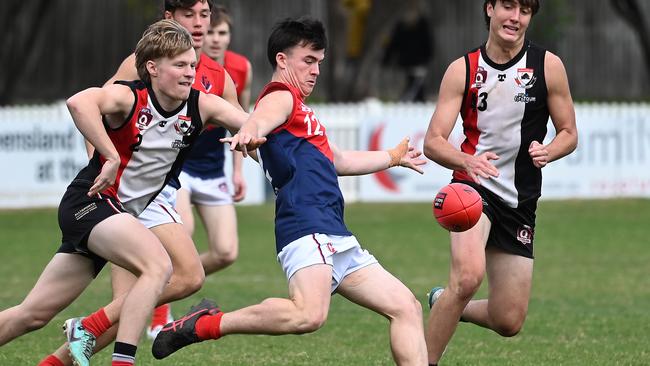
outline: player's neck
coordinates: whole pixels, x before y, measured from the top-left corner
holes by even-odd
[[[152,83],[152,89],[154,93],[156,99],[160,107],[166,112],[173,111],[179,107],[184,101],[171,97],[166,93],[161,90],[158,85]]]
[[[489,37],[485,47],[486,52],[489,59],[494,62],[500,64],[504,64],[508,62],[514,58],[521,50],[524,44],[524,39],[523,37],[516,42],[504,42],[496,38]]]
[[[197,60],[197,64],[199,62],[201,57],[202,51],[202,49],[200,48],[195,48],[196,56]]]

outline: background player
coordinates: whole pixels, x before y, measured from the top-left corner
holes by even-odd
[[[539,0],[486,0],[483,4],[489,31],[487,43],[450,64],[441,82],[439,99],[425,138],[424,150],[427,157],[439,164],[454,170],[453,179],[474,186],[484,199],[484,213],[476,226],[465,232],[451,233],[451,269],[447,288],[433,288],[429,297],[431,308],[426,334],[430,364],[437,364],[460,319],[491,329],[503,336],[514,336],[521,330],[528,310],[533,268],[533,242],[537,201],[541,194],[541,168],[573,151],[578,143],[574,109],[565,69],[559,57],[524,39],[529,22],[539,8]],[[466,138],[459,151],[446,141],[460,112]],[[480,286],[486,272],[489,280],[488,299],[471,300]],[[549,114],[555,127],[556,135],[548,145],[543,145]]]
[[[328,314],[331,294],[335,291],[351,301],[384,315],[390,322],[390,339],[394,360],[401,365],[426,365],[426,347],[423,336],[421,307],[409,289],[377,263],[375,257],[362,248],[343,222],[344,203],[336,175],[353,175],[366,174],[400,165],[420,172],[424,159],[418,159],[420,153],[409,147],[406,139],[390,151],[342,151],[328,141],[325,128],[304,101],[315,87],[325,53],[326,41],[325,30],[321,22],[308,18],[286,19],[277,24],[268,40],[268,58],[274,70],[271,82],[262,91],[254,112],[238,134],[225,140],[246,153],[246,146],[259,136],[268,136],[268,142],[260,147],[259,160],[276,193],[276,248],[280,262],[289,282],[289,299],[269,298],[258,304],[228,313],[221,313],[212,302],[205,300],[181,319],[165,326],[154,341],[152,350],[155,358],[163,358],[186,345],[208,339],[215,339],[228,334],[297,334],[315,331],[323,325]]]
[[[246,188],[242,172],[242,155],[238,152],[233,153],[232,183],[235,194],[231,196],[224,170],[225,156],[223,143],[219,141],[227,132],[222,128],[214,128],[206,131],[201,135],[184,166],[179,178],[182,186],[177,193],[176,208],[181,216],[185,228],[192,236],[195,226],[191,205],[194,204],[208,234],[208,251],[200,255],[206,275],[219,270],[233,263],[238,256],[238,240],[236,212],[233,202],[241,201],[245,196]],[[233,79],[239,102],[244,110],[248,110],[250,102],[250,88],[252,77],[250,62],[244,57],[227,50],[230,40],[231,20],[224,7],[213,4],[211,10],[211,21],[203,47],[203,53],[222,65]]]

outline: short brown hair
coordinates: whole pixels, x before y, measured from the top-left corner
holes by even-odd
[[[143,81],[150,82],[150,76],[146,68],[146,62],[150,60],[155,60],[164,57],[174,57],[188,50],[193,48],[193,42],[191,34],[182,26],[173,20],[163,19],[149,26],[144,32],[142,37],[137,44],[135,49],[136,67],[139,78]]]
[[[524,7],[528,7],[531,9],[533,17],[539,10],[540,6],[540,0],[510,0],[512,1],[516,1],[520,6]],[[483,7],[484,16],[487,27],[489,31],[490,19],[487,13],[487,4],[490,3],[495,8],[497,0],[485,0]],[[503,1],[505,0],[500,0]]]
[[[218,4],[214,3],[213,0],[208,0],[209,3],[211,3],[211,20],[210,27],[215,27],[225,22],[229,27],[230,31],[232,31],[232,19],[228,10],[225,6]]]
[[[198,2],[205,3],[207,1],[211,9],[212,7],[211,1],[205,0],[164,0],[164,11],[168,11],[173,13],[176,9],[189,9],[194,6]]]

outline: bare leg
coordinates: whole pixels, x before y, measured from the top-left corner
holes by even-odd
[[[451,241],[451,263],[449,285],[435,303],[431,310],[429,317],[425,335],[430,363],[437,363],[455,331],[464,309],[480,286],[485,275],[485,246],[491,226],[489,219],[483,214],[477,225],[467,231],[459,233],[450,233]]]
[[[209,248],[208,252],[202,253],[200,257],[206,274],[210,274],[226,267],[233,263],[236,259],[238,255],[238,244],[237,221],[236,213],[234,205],[230,204],[228,205],[211,206],[199,205],[196,206],[208,234]]]
[[[500,335],[508,337],[516,335],[523,325],[527,313],[532,281],[533,265],[532,259],[507,253],[499,249],[490,247],[487,250],[487,272],[489,283],[488,299],[470,301],[463,313],[463,319],[486,328],[492,329]]]
[[[193,234],[195,226],[190,196],[190,193],[185,189],[181,188],[177,190],[176,197],[176,203],[175,208],[181,217],[183,224],[183,226],[191,238]]]
[[[93,279],[94,271],[92,261],[80,255],[57,253],[45,268],[34,286],[21,304],[0,312],[0,346],[26,333],[43,327],[57,314],[75,300]]]
[[[395,362],[399,365],[425,365],[427,361],[427,352],[426,345],[423,335],[423,327],[422,310],[420,304],[409,289],[391,274],[378,264],[374,264],[358,270],[345,277],[337,291],[351,301],[385,316],[390,322],[390,336],[391,348]]]
[[[122,302],[121,306],[114,308],[119,309],[120,325],[116,339],[120,342],[137,345],[148,318],[171,274],[172,268],[171,261],[160,242],[151,231],[146,228],[132,216],[127,214],[120,214],[109,217],[94,227],[91,232],[88,242],[89,249],[113,263],[127,269],[138,276],[136,282],[127,294],[115,300],[105,308],[106,314],[111,320],[115,321],[115,313],[112,305]],[[114,230],[117,226],[121,230]]]
[[[299,270],[291,278],[289,282],[289,299],[271,298],[265,300],[259,304],[224,314],[221,321],[221,334],[266,334],[270,335],[291,334],[298,334],[312,332],[320,328],[326,320],[331,298],[331,288],[332,270],[331,266],[324,264],[317,264]]]

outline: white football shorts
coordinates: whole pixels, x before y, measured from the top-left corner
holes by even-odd
[[[190,175],[185,172],[181,172],[179,178],[181,185],[181,189],[189,191],[191,203],[198,205],[213,206],[226,205],[233,204],[232,197],[228,183],[228,180],[225,176],[223,177],[208,179],[204,179]]]
[[[164,224],[173,223],[183,224],[180,216],[174,209],[176,202],[176,189],[168,185],[167,185],[144,210],[137,218],[145,227],[150,228]]]
[[[300,269],[317,264],[329,264],[332,268],[332,277],[331,292],[333,293],[346,276],[364,267],[378,262],[375,257],[366,250],[362,249],[355,236],[338,236],[322,234],[309,234],[290,243],[284,247],[277,257],[288,280]]]

